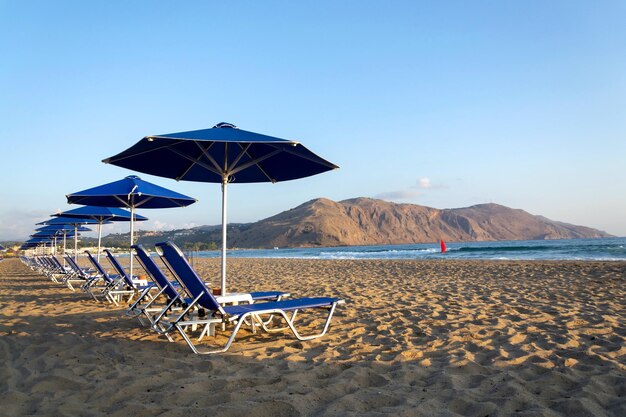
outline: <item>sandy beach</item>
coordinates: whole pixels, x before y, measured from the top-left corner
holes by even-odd
[[[347,303],[339,307],[328,335],[320,339],[299,343],[289,332],[279,335],[243,331],[228,352],[217,356],[195,356],[181,339],[171,343],[123,315],[123,308],[96,302],[36,274],[13,258],[0,262],[0,353],[3,365],[0,372],[0,415],[93,416],[322,416],[622,416],[626,415],[626,262],[330,261],[229,259],[230,289],[244,291],[278,289],[291,292],[293,297],[326,295],[344,298]],[[204,277],[218,279],[219,259],[195,260],[195,265]]]

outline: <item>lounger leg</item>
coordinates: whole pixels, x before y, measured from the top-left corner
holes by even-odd
[[[143,311],[148,309],[163,292],[165,288],[161,289],[155,296],[151,298],[146,305],[140,308],[140,303],[146,298],[150,296],[149,292],[153,288],[148,287],[141,293],[136,301],[131,305],[129,307],[125,314],[130,317],[137,317],[142,325],[145,325],[140,317],[143,313]]]
[[[216,322],[212,322],[207,324],[206,324],[199,337],[198,336],[198,341],[200,341],[206,336],[215,336],[216,332],[215,331]]]
[[[331,307],[329,308],[329,312],[322,331],[316,334],[305,336],[300,335],[295,326],[294,323],[297,311],[297,309],[291,317],[291,318],[283,311],[277,311],[277,314],[280,314],[285,320],[289,328],[297,339],[302,341],[311,340],[323,336],[328,330],[334,311],[336,307],[337,303],[333,303]],[[283,330],[287,328],[273,329],[268,328],[265,326],[263,326],[264,330],[270,333],[275,333]]]
[[[160,321],[167,312],[171,306],[175,303],[176,299],[175,299],[167,306],[163,310],[155,319],[152,326],[151,325],[152,329],[161,334],[166,334],[175,327],[177,326],[178,322],[182,321],[182,320],[196,304],[197,302],[203,294],[201,294],[193,300],[176,318],[168,327],[161,326],[159,323]]]
[[[285,314],[283,315],[287,321],[289,326],[294,334],[299,340],[303,341],[310,340],[323,336],[328,330],[334,311],[336,307],[337,303],[333,303],[331,307],[322,331],[322,332],[317,334],[306,336],[301,336],[296,329],[294,325],[292,320],[288,320]]]
[[[283,327],[277,328],[270,328],[269,325],[271,324],[272,320],[277,314],[271,314],[269,318],[264,321],[259,317],[257,316],[258,321],[261,325],[264,331],[269,333],[273,333],[280,332],[284,330],[289,329],[289,325]],[[285,315],[281,315],[287,322],[292,321],[290,322],[294,323],[298,310],[294,310],[290,318],[284,318],[289,316]]]
[[[136,301],[132,304],[129,307],[125,314],[128,316],[132,317],[136,317],[140,315],[141,311],[137,314],[135,310],[136,309],[140,302],[142,302],[145,297],[149,291],[151,287],[148,287],[141,293]],[[157,296],[163,291],[162,289]]]
[[[232,333],[224,347],[219,349],[211,350],[199,350],[186,333],[184,328],[185,326],[179,323],[176,323],[176,327],[188,345],[194,353],[199,354],[207,354],[222,353],[227,351],[234,340],[240,328],[244,324],[245,314],[242,318],[238,320],[234,328]],[[217,319],[216,318],[215,322],[217,323],[221,320]]]

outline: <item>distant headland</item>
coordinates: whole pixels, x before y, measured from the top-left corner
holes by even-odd
[[[613,237],[608,233],[587,227],[569,224],[530,214],[525,211],[491,203],[456,209],[439,209],[412,204],[402,204],[368,198],[356,198],[337,202],[323,198],[318,198],[265,219],[252,223],[233,223],[228,226],[228,246],[242,248],[303,247],[395,244],[436,242],[441,239],[452,242],[458,241],[534,240]],[[201,226],[197,228],[166,231],[142,231],[138,233],[139,243],[150,244],[165,240],[171,240],[181,245],[198,249],[214,249],[221,245],[221,226]],[[104,244],[110,246],[128,246],[128,234],[112,234],[104,238]]]

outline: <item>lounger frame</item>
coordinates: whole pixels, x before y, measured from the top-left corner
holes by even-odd
[[[160,321],[158,326],[161,333],[166,334],[171,341],[171,331],[175,328],[195,354],[212,354],[226,352],[231,346],[243,324],[250,324],[253,332],[258,325],[265,331],[271,333],[289,329],[298,340],[304,341],[319,338],[326,334],[329,328],[336,306],[344,303],[344,300],[333,298],[305,298],[253,304],[244,306],[221,306],[211,292],[189,264],[180,249],[170,241],[156,244],[156,250],[164,263],[186,290],[193,298],[186,308],[166,326],[164,322]],[[212,333],[218,323],[234,326],[228,340],[222,347],[202,349],[197,346],[187,332],[199,326],[203,326],[199,341],[208,333]],[[327,316],[321,331],[306,335],[302,335],[296,328],[295,321],[298,311],[316,308],[327,310]],[[262,316],[277,316],[282,318],[288,326],[277,329],[270,327],[272,320],[263,321]],[[207,309],[207,317],[188,319],[188,315],[193,308]]]

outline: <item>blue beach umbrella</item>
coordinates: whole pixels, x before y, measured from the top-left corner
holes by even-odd
[[[53,241],[50,237],[31,237],[31,238],[24,242],[22,246],[26,246],[27,249],[36,248],[44,246],[49,243],[52,245]]]
[[[92,229],[77,225],[61,224],[57,224],[53,225],[48,225],[38,228],[36,234],[30,236],[48,236],[52,238],[54,242],[55,252],[56,250],[56,242],[58,237],[63,236],[63,253],[65,256],[66,250],[66,240],[69,236],[69,238],[74,237],[75,241],[75,247],[77,246],[77,242],[78,232],[92,231]]]
[[[105,207],[122,207],[130,209],[130,235],[131,247],[134,242],[134,227],[135,209],[140,208],[153,209],[160,208],[183,207],[196,203],[196,199],[167,189],[143,180],[136,176],[132,175],[116,181],[67,195],[68,204],[76,204]],[[130,273],[132,277],[133,258],[131,253],[130,260]]]
[[[25,242],[26,243],[48,243],[51,241],[50,237],[43,237],[40,236],[36,237],[32,237]]]
[[[78,231],[83,231],[81,232],[89,231],[93,230],[83,226],[79,226],[75,228],[73,225],[63,224],[58,224],[54,225],[45,225],[34,230],[41,232],[55,232],[58,234],[62,234],[63,232]]]
[[[103,160],[103,162],[145,173],[177,180],[216,183],[222,184],[222,244],[221,293],[226,295],[226,270],[227,184],[232,183],[278,182],[307,177],[338,168],[336,165],[318,156],[296,141],[283,139],[243,130],[230,123],[221,123],[209,129],[158,135],[146,136],[134,145],[118,154]]]
[[[35,238],[48,238],[53,239],[61,235],[62,233],[57,232],[53,231],[40,231],[30,235],[30,237]]]
[[[78,227],[82,225],[91,224],[97,224],[97,221],[90,219],[80,218],[58,217],[54,217],[38,223],[36,225],[68,225],[72,226],[74,230],[73,234],[74,240],[74,259],[77,260]],[[71,236],[64,235],[64,256],[66,252],[66,238]],[[63,260],[65,266],[65,257]],[[55,214],[51,216],[57,216]]]
[[[31,249],[37,247],[37,244],[35,243],[29,243],[25,242],[20,246],[19,250],[24,250]]]
[[[66,231],[39,231],[29,236],[32,238],[38,238],[51,240],[56,246],[56,240],[60,237],[66,233]],[[75,236],[72,231],[72,233],[67,237],[71,237]]]
[[[49,229],[43,228],[36,229],[35,233],[30,235],[31,238],[36,239],[47,239],[51,242],[51,247],[54,247],[54,251],[56,252],[57,242],[57,238],[64,233],[59,229],[53,228]]]
[[[36,225],[78,225],[97,224],[98,222],[92,219],[80,218],[58,217],[58,214],[53,214],[51,218],[40,222],[36,223]]]
[[[98,223],[97,224],[98,236],[98,241],[97,260],[100,261],[102,225],[107,224],[112,222],[129,221],[131,220],[131,213],[118,207],[110,207],[90,206],[88,205],[60,213],[54,215],[57,216],[67,218],[86,218]],[[134,216],[134,221],[145,221],[149,218],[136,214]]]
[[[92,229],[86,227],[78,224],[74,225],[70,224],[55,224],[51,225],[45,225],[36,229],[35,230],[39,233],[41,232],[54,233],[58,236],[64,234],[76,234],[79,232],[85,232],[92,231]]]

